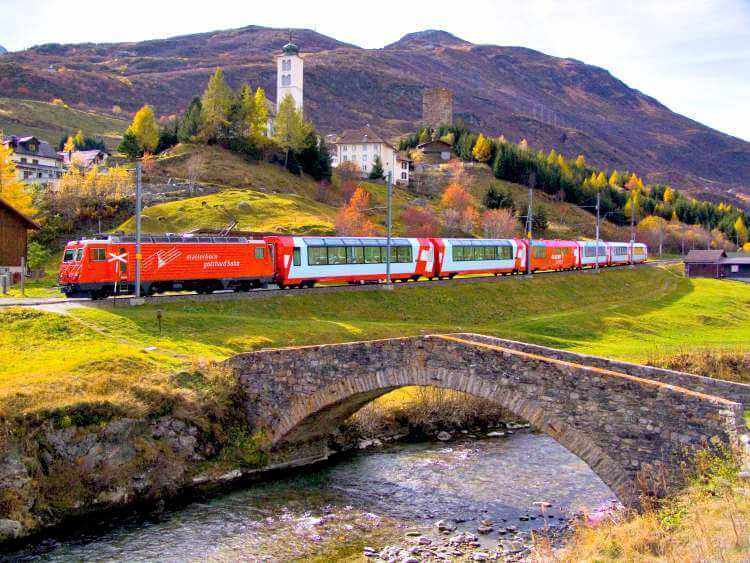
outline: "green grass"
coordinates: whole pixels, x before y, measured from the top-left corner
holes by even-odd
[[[245,300],[210,302],[181,302],[135,308],[81,308],[70,310],[68,316],[15,310],[0,310],[0,408],[11,413],[102,398],[127,405],[133,400],[129,389],[146,381],[172,390],[171,373],[207,359],[222,359],[238,353],[261,348],[459,331],[471,331],[636,361],[689,348],[749,349],[750,337],[750,284],[702,279],[684,279],[672,268],[646,267],[637,269],[563,275],[539,275],[530,280],[510,279],[494,282],[399,288],[395,291],[284,294]],[[163,310],[162,335],[158,331],[156,312]]]
[[[124,119],[34,100],[22,100],[0,97],[0,131],[7,135],[35,135],[55,146],[63,134],[82,130],[87,136],[101,136],[109,148],[113,149],[119,142],[123,132],[128,125],[128,121]]]
[[[227,189],[211,195],[175,201],[146,208],[143,213],[142,224],[145,233],[186,232],[200,228],[219,230],[227,226],[230,221],[223,208],[238,220],[237,230],[303,234],[308,233],[332,234],[336,212],[335,208],[296,194],[269,194],[249,189]],[[130,219],[118,228],[127,232],[133,232],[135,227],[134,220]]]

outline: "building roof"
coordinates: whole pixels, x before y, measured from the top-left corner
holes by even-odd
[[[286,44],[282,47],[283,54],[288,55],[298,55],[299,53],[299,47],[290,41],[290,42]]]
[[[2,139],[3,144],[10,144],[11,147],[16,154],[28,156],[36,156],[61,160],[61,157],[53,149],[49,143],[34,136],[19,137],[17,136],[7,136]],[[29,143],[35,140],[38,144],[38,152],[31,152],[28,147]]]
[[[331,144],[354,144],[377,143],[384,144],[392,148],[395,148],[391,144],[375,131],[368,125],[367,125],[359,129],[345,131],[334,140]]]
[[[724,250],[690,250],[688,254],[684,259],[684,263],[717,263],[728,256]]]
[[[433,140],[417,145],[417,149],[424,151],[427,147],[438,147],[438,145],[441,149],[445,149],[452,150],[452,145],[444,141],[440,140]]]
[[[73,151],[69,154],[68,152],[62,151],[58,153],[63,159],[66,164],[70,164],[71,163],[83,168],[88,168],[92,166],[100,155],[109,156],[105,151],[94,149],[95,150],[79,151]]]
[[[40,226],[36,223],[27,217],[8,203],[1,199],[0,200],[0,209],[5,209],[11,214],[17,217],[20,221],[26,225],[28,229],[35,230],[39,230]]]

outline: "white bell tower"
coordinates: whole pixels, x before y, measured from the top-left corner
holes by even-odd
[[[289,94],[293,97],[296,106],[298,110],[303,110],[303,60],[299,55],[299,47],[292,42],[291,31],[290,33],[290,41],[282,48],[282,54],[277,56],[277,88],[276,109],[278,114],[279,107],[283,99]]]

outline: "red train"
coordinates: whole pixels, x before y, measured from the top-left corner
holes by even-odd
[[[320,282],[375,283],[386,280],[387,242],[385,238],[365,237],[268,236],[263,239],[227,237],[165,235],[142,237],[141,288],[143,295],[184,290],[205,293],[228,289],[246,291],[272,283],[281,287],[311,287]],[[531,243],[520,239],[391,238],[391,278],[395,281],[453,278],[457,275],[485,274],[504,275],[526,272],[528,259],[531,271],[571,270],[589,267],[639,263],[647,260],[647,246],[641,243],[598,242],[592,241],[536,240]],[[135,239],[132,235],[70,241],[64,251],[59,280],[61,289],[67,296],[88,296],[95,299],[115,294],[133,292],[135,283]]]

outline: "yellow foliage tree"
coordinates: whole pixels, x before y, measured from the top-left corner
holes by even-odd
[[[744,222],[742,217],[738,217],[734,224],[734,228],[737,239],[738,246],[742,246],[748,242],[748,229]]]
[[[0,199],[2,199],[20,212],[28,216],[34,215],[35,211],[32,198],[26,185],[18,179],[16,167],[12,159],[13,151],[11,147],[5,144],[0,143]]]
[[[670,187],[666,187],[663,195],[663,199],[665,203],[674,204],[676,200],[677,196],[677,192]],[[725,204],[720,204],[720,211],[722,211],[721,206]]]
[[[742,251],[750,253],[750,242],[746,242],[742,247]]]
[[[492,147],[490,142],[481,132],[478,138],[472,151],[472,155],[477,161],[482,162],[486,162],[490,159],[491,151]]]
[[[214,140],[221,135],[223,129],[229,125],[230,115],[231,108],[235,98],[234,93],[225,80],[223,72],[221,68],[217,68],[215,72],[209,80],[201,99],[202,105],[202,114],[201,135],[206,141]]]
[[[613,187],[615,187],[619,186],[621,181],[621,177],[618,171],[614,170],[610,176],[609,180],[609,184]]]
[[[76,150],[76,147],[74,139],[72,136],[68,136],[63,148],[64,152],[68,152],[71,153]]]
[[[598,190],[604,189],[607,185],[607,180],[606,176],[603,171],[598,173],[595,177],[593,172],[592,175],[592,186]]]
[[[576,168],[581,169],[585,168],[586,164],[584,155],[581,154],[576,158],[575,163]]]
[[[131,174],[127,169],[117,166],[111,167],[102,172],[96,165],[86,171],[76,166],[72,166],[60,179],[58,185],[58,193],[63,196],[88,197],[93,197],[107,199],[120,199],[132,190],[133,180]]]
[[[145,152],[154,152],[157,146],[159,137],[159,131],[157,121],[154,112],[150,105],[144,105],[135,115],[128,131],[135,135],[141,148]]]
[[[557,151],[556,153],[555,149],[551,149],[548,156],[547,157],[547,163],[551,165],[557,162],[558,156]]]

